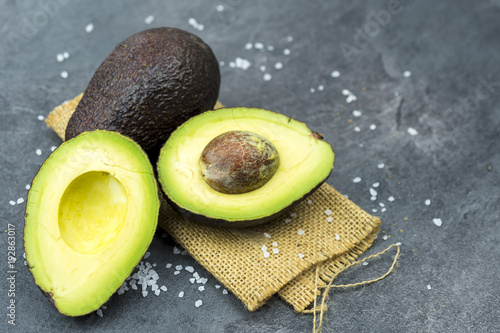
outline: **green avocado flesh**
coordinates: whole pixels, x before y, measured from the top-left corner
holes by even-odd
[[[37,284],[61,313],[71,316],[83,315],[98,309],[122,284],[138,263],[149,246],[156,229],[159,206],[158,190],[152,167],[144,151],[132,140],[117,133],[98,130],[84,133],[64,143],[52,153],[42,166],[34,179],[28,195],[25,219],[24,242],[28,266]]]
[[[227,108],[214,111],[209,111],[192,118],[177,129],[171,136],[162,149],[157,164],[159,180],[168,200],[177,210],[193,220],[226,226],[243,227],[266,222],[277,217],[304,198],[323,183],[332,171],[334,160],[334,153],[330,144],[323,140],[320,134],[312,131],[303,123],[283,115],[266,110],[247,108]],[[246,131],[258,134],[271,142],[276,149],[279,156],[279,166],[270,179],[262,186],[249,192],[238,194],[226,194],[211,188],[203,178],[200,157],[208,143],[219,135],[231,131]]]

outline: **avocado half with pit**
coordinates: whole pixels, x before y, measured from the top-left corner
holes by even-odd
[[[144,151],[132,140],[117,133],[98,130],[82,134],[64,143],[49,156],[34,179],[28,195],[25,218],[24,241],[27,263],[36,283],[61,313],[71,316],[83,315],[98,309],[119,288],[141,259],[149,246],[156,229],[159,206],[158,188],[152,167]]]
[[[161,150],[157,165],[158,177],[168,202],[178,211],[186,217],[196,221],[231,227],[246,227],[270,221],[281,215],[310,194],[326,180],[333,169],[334,153],[332,148],[319,133],[312,131],[303,123],[281,114],[261,109],[247,108],[225,108],[206,112],[190,119],[174,131]]]

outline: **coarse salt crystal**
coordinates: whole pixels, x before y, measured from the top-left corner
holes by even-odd
[[[225,11],[223,10],[225,9],[223,5],[220,4],[216,6],[216,10],[219,12]]]
[[[178,265],[174,268],[179,271],[182,270],[183,266],[182,265]]]
[[[346,103],[351,103],[357,100],[357,97],[353,94],[349,94],[351,95],[348,95],[346,99]]]
[[[17,204],[21,204],[24,203],[24,199],[21,197],[17,199]]]
[[[147,16],[144,20],[144,22],[147,24],[151,24],[154,20],[154,16],[152,15]]]
[[[310,93],[315,93],[315,88],[310,88]]]
[[[407,78],[411,76],[412,73],[409,71],[404,71],[403,74],[403,76]]]
[[[380,169],[384,168],[385,166],[385,164],[384,163],[380,163],[380,165],[379,163],[377,167]]]
[[[336,234],[335,233],[335,238],[338,242],[340,239],[340,235]]]
[[[103,317],[103,313],[101,309],[98,309],[96,312],[97,315],[101,317]]]
[[[276,248],[273,248],[272,250],[274,254],[278,254],[279,252],[280,251]]]
[[[89,33],[93,31],[94,27],[93,23],[89,23],[85,28],[86,33]]]
[[[217,289],[220,289],[222,287],[219,285],[215,285],[216,290]]]
[[[62,71],[60,74],[61,78],[65,79],[69,77],[67,76],[69,76],[67,71]]]
[[[296,212],[292,212],[290,215],[290,217],[294,218],[297,217],[297,213]]]
[[[281,62],[277,62],[276,64],[275,62],[274,68],[277,70],[279,70],[283,68],[283,64]]]
[[[42,155],[42,150],[40,149],[36,149],[36,153],[38,156]]]
[[[353,183],[357,183],[361,182],[362,179],[360,177],[356,177],[353,179]]]
[[[372,184],[373,189],[374,188],[378,188],[380,184],[379,182],[376,182]]]
[[[51,148],[50,148],[52,152],[58,148],[55,146],[51,146]]]
[[[147,290],[143,290],[142,292],[142,296],[145,297],[148,295],[148,291]]]
[[[440,227],[442,224],[442,220],[440,218],[437,218],[433,219],[433,223],[437,226]]]
[[[10,203],[9,204],[13,206],[17,203],[16,202],[12,200],[8,202]]]
[[[68,59],[69,57],[69,52],[65,51],[63,54],[63,58],[65,59]]]
[[[327,222],[333,222],[333,217],[329,216],[327,219]]]
[[[267,233],[264,233],[264,236],[269,239],[271,238],[271,235]]]
[[[260,69],[262,72],[265,72],[266,68],[266,66],[262,65],[261,64]]]
[[[324,213],[327,215],[331,215],[333,213],[331,209],[326,209]]]
[[[44,116],[40,115],[37,117],[38,120],[43,121],[44,120]]]
[[[396,199],[392,196],[390,196],[389,198],[388,196],[388,201],[392,202]]]
[[[377,196],[377,194],[378,194],[376,190],[372,188],[370,188],[370,192],[371,196]]]
[[[176,270],[176,272],[175,270],[173,274],[176,275],[180,274],[180,271]]]
[[[182,251],[175,246],[173,248],[173,254],[180,254]]]
[[[205,287],[203,286],[199,286],[198,289],[200,291],[204,291],[205,289]]]
[[[418,131],[415,129],[411,127],[410,126],[407,130],[408,134],[409,134],[413,136],[414,136],[418,135]]]
[[[324,90],[324,86],[323,85],[319,85],[318,87],[318,91],[323,91]]]
[[[146,259],[150,256],[150,252],[148,251],[144,254],[143,259]]]
[[[331,77],[336,78],[338,78],[340,76],[340,72],[336,70],[334,70],[333,72],[332,70]]]
[[[304,254],[300,253],[298,253],[299,258],[303,259],[305,257]]]
[[[196,279],[194,278],[190,278],[189,280],[193,285],[196,281]]]
[[[172,267],[172,264],[170,263],[169,262],[166,266],[167,269]]]
[[[378,127],[374,124],[372,124],[369,126],[370,130],[374,130]]]
[[[433,289],[431,287],[431,285],[427,285],[427,289],[429,290]]]
[[[277,245],[279,244],[275,241],[271,244],[275,247],[279,246]]]
[[[301,229],[298,230],[298,235],[302,236],[303,235],[305,234],[305,231]]]
[[[263,80],[266,81],[270,81],[272,79],[272,75],[268,73],[265,73],[263,76]]]
[[[265,245],[263,245],[261,249],[262,251],[266,251],[267,250],[267,246]]]
[[[283,50],[284,55],[290,55],[291,51],[287,48]]]
[[[377,197],[375,196],[371,196],[370,199],[372,201],[376,201]]]
[[[385,204],[382,202],[380,202],[379,205],[381,207],[385,207]]]
[[[347,96],[351,94],[349,90],[347,89],[343,89],[342,91],[342,95]]]
[[[375,208],[373,208],[372,211],[374,213],[376,213],[378,210]]]
[[[274,50],[274,46],[270,45],[268,45],[267,48],[268,51],[273,51]]]
[[[166,286],[164,285],[163,284],[160,288],[161,290],[165,292],[166,291],[168,290]]]
[[[156,296],[159,296],[161,291],[160,289],[156,289],[154,292]]]
[[[366,261],[362,263],[364,266],[365,266],[369,264],[367,261]]]
[[[185,270],[191,273],[195,272],[194,271],[194,268],[191,266],[187,266],[186,265]]]
[[[257,49],[262,50],[264,47],[263,43],[258,42],[254,44],[254,47]]]
[[[355,126],[354,129],[355,132],[360,132],[360,127],[359,126]]]
[[[362,114],[362,112],[358,110],[354,110],[352,113],[354,117],[360,117]]]
[[[228,294],[228,291],[225,289],[223,289],[222,294]]]
[[[288,218],[287,219],[286,218],[284,222],[286,223],[289,223],[293,221],[289,218]]]
[[[31,187],[28,183],[25,187],[26,190],[29,190]]]
[[[313,204],[312,203],[312,200],[308,200],[307,203],[309,205]]]
[[[245,49],[249,50],[253,48],[253,44],[249,42],[250,43],[245,44]]]
[[[270,253],[266,251],[263,252],[264,258],[268,258],[270,255]]]
[[[60,62],[64,61],[64,55],[62,54],[57,54],[56,59],[59,63]]]
[[[293,37],[292,36],[288,36],[287,39],[288,42],[292,42],[293,41]]]
[[[425,205],[429,206],[431,204],[431,200],[430,199],[426,199],[428,200],[425,200]]]
[[[386,235],[384,235],[383,238],[384,241],[388,239],[388,236]]]
[[[182,290],[180,293],[179,291],[178,297],[180,298],[184,297],[184,293]]]

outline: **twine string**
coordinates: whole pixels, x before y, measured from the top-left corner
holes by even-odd
[[[304,310],[301,312],[308,314],[313,313],[313,333],[320,333],[323,321],[323,316],[327,309],[327,307],[325,303],[331,289],[336,288],[349,288],[373,283],[381,280],[388,276],[394,269],[397,263],[397,259],[399,258],[400,248],[398,244],[393,244],[384,250],[378,253],[369,256],[361,260],[358,260],[347,265],[341,269],[333,276],[325,287],[318,287],[319,269],[319,264],[316,269],[315,290],[315,294],[317,293],[319,288],[324,288],[320,305],[318,307],[315,297],[312,309]],[[338,285],[332,284],[336,277],[341,273],[347,269],[382,255],[394,247],[398,248],[396,254],[390,267],[385,274],[374,279],[361,281],[356,283]],[[319,319],[316,317],[319,311]]]

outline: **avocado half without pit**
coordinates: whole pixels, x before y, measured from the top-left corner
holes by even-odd
[[[36,283],[61,313],[71,316],[83,315],[96,310],[117,290],[139,262],[149,246],[156,229],[159,207],[158,189],[152,167],[144,151],[132,140],[117,133],[98,130],[84,133],[64,143],[49,156],[34,179],[29,192],[26,209],[24,239],[27,263]]]
[[[281,114],[261,109],[247,108],[223,108],[193,117],[174,131],[161,150],[157,164],[159,180],[166,197],[171,206],[186,217],[199,222],[231,227],[246,227],[268,222],[280,216],[317,189],[326,180],[333,169],[334,153],[332,148],[319,133],[311,131],[305,124]]]

